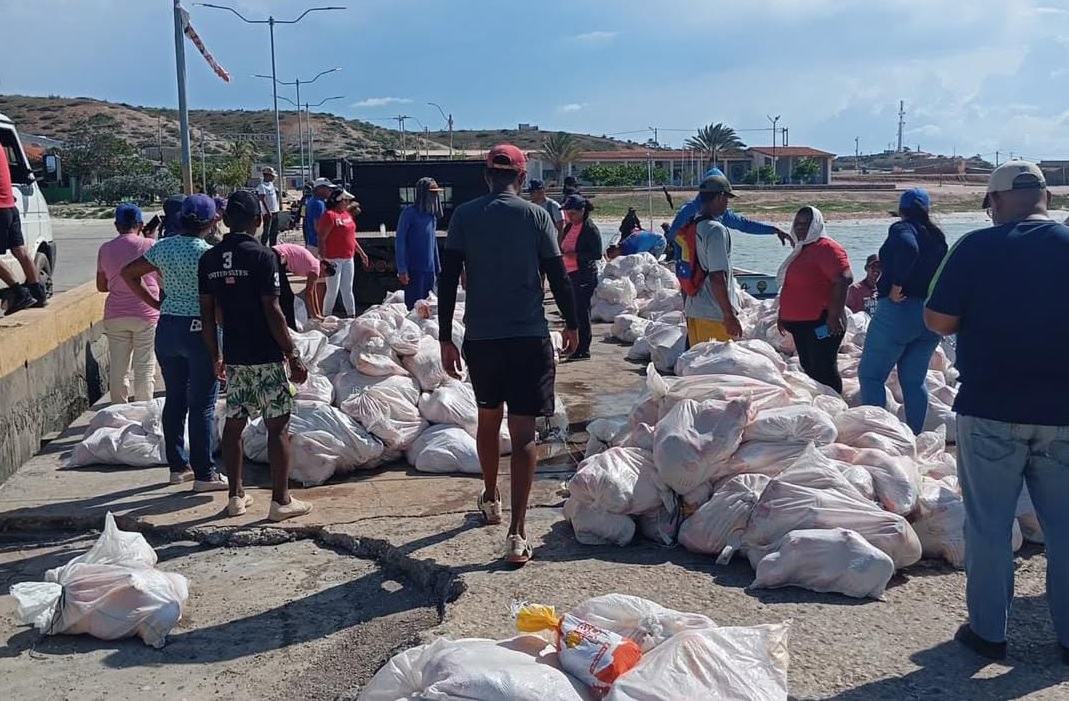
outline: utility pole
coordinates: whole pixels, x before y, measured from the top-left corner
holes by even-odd
[[[785,147],[789,146],[789,128],[785,127],[782,130],[782,146]]]
[[[776,151],[776,140],[777,124],[780,118],[780,114],[774,117],[766,115],[768,119],[772,124],[772,164],[774,177],[773,178],[773,182],[778,174]]]
[[[192,194],[193,190],[191,163],[191,150],[189,128],[188,106],[186,96],[186,72],[184,46],[185,38],[181,4],[179,0],[174,0],[175,45],[181,145],[182,175],[183,191],[187,194]]]
[[[995,167],[997,168],[999,165],[999,152],[1000,151],[996,150],[995,155]]]
[[[905,117],[904,100],[900,100],[900,105],[897,141],[897,152],[901,153],[903,150],[903,136],[905,121]]]
[[[860,169],[859,141],[859,137],[855,137],[855,171],[859,171]]]
[[[406,160],[406,139],[405,122],[409,117],[406,115],[398,115],[396,118],[399,124],[399,128],[401,136],[401,156],[402,160]]]
[[[652,131],[654,135],[653,141],[655,148],[659,148],[658,128],[650,126],[648,130]]]

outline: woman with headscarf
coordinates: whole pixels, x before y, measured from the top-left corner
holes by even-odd
[[[121,274],[126,283],[143,302],[160,311],[155,338],[155,353],[167,388],[162,418],[166,457],[171,471],[170,484],[181,484],[192,480],[194,492],[224,491],[228,489],[227,479],[216,472],[213,462],[211,440],[218,387],[214,361],[203,339],[199,293],[199,263],[201,255],[211,247],[204,239],[216,221],[216,208],[212,198],[202,193],[185,197],[180,212],[181,234],[159,240],[141,256],[124,267]],[[159,273],[162,300],[154,296],[141,278],[152,273]],[[188,417],[189,448],[187,453],[184,441]]]
[[[924,305],[932,281],[948,250],[944,233],[930,218],[930,197],[924,189],[912,189],[902,193],[897,214],[901,218],[889,228],[888,236],[878,253],[882,273],[877,284],[879,298],[867,335],[858,371],[862,404],[886,407],[886,383],[892,368],[897,367],[903,398],[906,422],[915,433],[923,432],[928,410],[927,371],[940,337],[926,327],[923,318]]]
[[[369,264],[368,256],[356,240],[356,222],[349,208],[355,198],[343,188],[337,187],[330,194],[325,202],[326,210],[316,223],[320,257],[333,265],[336,271],[334,276],[328,277],[323,309],[326,315],[332,314],[340,291],[347,317],[355,317],[356,307],[354,292],[355,270],[354,256],[359,255],[365,269]]]
[[[839,243],[827,236],[822,213],[816,207],[806,206],[797,211],[792,232],[797,243],[778,271],[778,278],[780,287],[778,327],[781,333],[791,332],[804,373],[813,379],[841,393],[842,383],[837,364],[837,355],[844,336],[846,295],[853,280],[850,263],[846,251]]]
[[[441,268],[436,234],[438,222],[443,213],[440,197],[442,190],[433,178],[425,177],[417,180],[414,202],[403,210],[398,221],[396,235],[396,258],[397,276],[404,289],[406,307],[411,311],[418,300],[425,299],[434,287]]]
[[[578,345],[570,360],[589,360],[592,335],[590,313],[591,301],[597,285],[597,263],[603,256],[601,233],[590,217],[593,206],[588,200],[580,195],[570,195],[562,206],[566,220],[560,246],[566,271],[569,276],[574,296],[578,326]]]

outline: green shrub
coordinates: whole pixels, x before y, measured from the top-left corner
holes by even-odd
[[[159,172],[151,175],[121,175],[105,179],[86,189],[86,195],[98,202],[110,204],[126,201],[132,201],[146,205],[181,191],[181,183],[168,172]]]

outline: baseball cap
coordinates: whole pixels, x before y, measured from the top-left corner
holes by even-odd
[[[698,188],[699,193],[716,194],[725,194],[729,197],[733,198],[737,196],[733,191],[729,180],[723,175],[711,175],[702,180]]]
[[[328,178],[320,177],[313,182],[313,188],[324,187],[328,187],[332,188],[336,185]]]
[[[589,206],[589,202],[584,196],[573,194],[567,197],[561,206],[562,210],[584,210]]]
[[[271,166],[267,166],[262,169],[262,174],[264,174],[277,175],[276,171]]]
[[[417,183],[417,187],[424,186],[430,192],[441,192],[444,190],[437,183],[435,179],[430,177],[419,178]]]
[[[929,194],[923,189],[919,188],[912,188],[902,193],[899,200],[899,211],[908,211],[917,207],[922,208],[925,212],[930,211],[931,202]]]
[[[1027,161],[1018,160],[1008,162],[995,169],[991,174],[982,206],[986,208],[990,206],[990,193],[1029,189],[1046,189],[1045,177],[1041,169],[1035,164]]]
[[[117,206],[115,214],[115,223],[125,228],[133,227],[134,225],[143,223],[143,218],[142,211],[139,206],[133,203],[122,203]]]
[[[499,144],[490,149],[487,158],[487,167],[491,169],[511,170],[521,172],[526,172],[526,157],[520,149],[513,145],[509,144]]]
[[[239,227],[244,227],[251,223],[260,213],[260,205],[256,197],[250,192],[246,190],[237,190],[228,197],[225,209],[228,221]]]
[[[194,216],[199,224],[208,224],[214,221],[216,216],[216,208],[214,200],[210,196],[203,194],[195,194],[186,197],[182,204],[182,215],[183,219]]]
[[[545,185],[543,180],[539,179],[532,179],[529,181],[528,192],[540,191],[545,189]]]

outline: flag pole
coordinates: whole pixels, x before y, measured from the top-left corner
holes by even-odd
[[[185,25],[184,11],[179,0],[174,0],[175,46],[177,77],[178,103],[181,139],[182,183],[184,194],[193,194],[191,145],[190,142],[188,106],[186,96],[186,71],[184,47],[185,35],[184,31]]]

